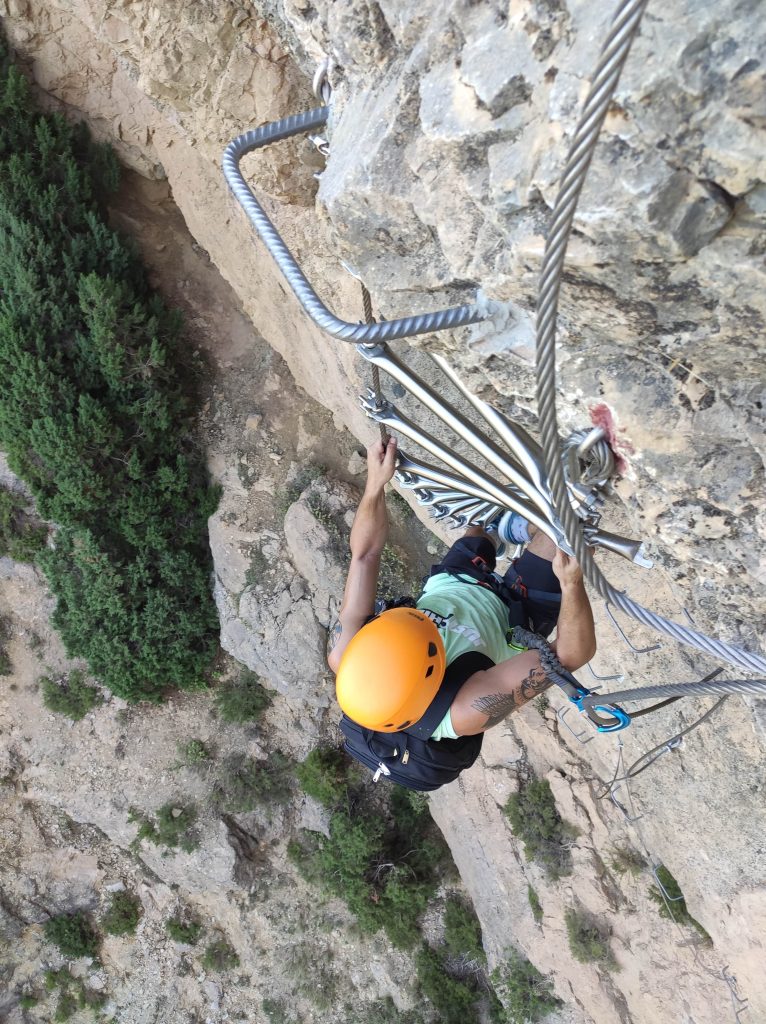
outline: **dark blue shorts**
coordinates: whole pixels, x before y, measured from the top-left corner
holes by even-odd
[[[558,619],[561,601],[561,591],[559,582],[553,571],[551,562],[527,551],[513,561],[503,577],[495,573],[496,559],[494,544],[487,537],[469,536],[458,539],[447,552],[441,562],[431,568],[430,577],[442,573],[468,575],[497,594],[509,608],[511,625],[522,625],[546,637],[550,636]]]

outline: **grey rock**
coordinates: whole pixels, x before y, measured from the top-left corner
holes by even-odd
[[[357,451],[355,449],[350,458],[348,464],[348,469],[349,473],[355,476],[360,475],[366,471],[366,458]]]
[[[222,993],[221,986],[211,980],[205,980],[202,984],[203,990],[208,1001],[209,1007],[211,1011],[217,1013],[220,1009],[220,1005]]]
[[[325,659],[325,631],[318,623],[310,599],[293,600],[288,582],[283,590],[271,594],[258,587],[245,588],[237,601],[223,586],[216,577],[214,594],[221,621],[221,645],[230,654],[266,680],[271,687],[291,697],[298,697],[312,706],[327,707],[327,698],[317,689],[316,680],[326,674]]]
[[[362,276],[386,318],[473,299],[479,285],[514,315],[485,334],[450,333],[412,342],[441,352],[490,399],[535,430],[535,386],[529,363],[540,263],[563,164],[611,12],[585,0],[515,4],[388,0],[348,3],[259,0],[256,13],[274,20],[296,59],[279,52],[270,29],[254,17],[230,32],[231,4],[205,7],[229,34],[199,29],[197,5],[147,3],[120,6],[121,26],[87,14],[51,27],[43,4],[12,4],[5,22],[44,87],[74,111],[83,109],[102,134],[113,127],[120,152],[149,175],[164,167],[188,222],[302,385],[362,440],[371,434],[355,404],[360,378],[352,349],[309,328],[232,205],[218,170],[223,141],[254,124],[313,106],[305,82],[320,52],[337,61],[329,150],[314,217],[314,183],[304,164],[276,146],[251,160],[255,189],[280,202],[276,217],[322,296],[358,317],[358,288],[344,280],[336,258],[342,253]],[[574,220],[559,307],[558,408],[562,432],[588,424],[596,408],[608,408],[626,457],[625,475],[605,508],[605,526],[647,538],[662,568],[648,574],[603,558],[613,584],[674,619],[687,607],[699,627],[754,646],[762,645],[764,516],[763,492],[766,205],[763,180],[765,23],[756,0],[684,1],[650,8],[619,82]],[[765,925],[762,798],[763,748],[760,711],[729,699],[712,726],[697,731],[640,777],[641,841],[677,875],[693,912],[716,940],[709,972],[645,902],[646,877],[624,891],[629,913],[616,912],[597,855],[607,867],[614,839],[640,841],[611,803],[593,800],[592,780],[613,777],[615,738],[600,736],[583,748],[551,718],[522,710],[515,731],[487,741],[484,760],[431,801],[480,916],[491,961],[500,962],[511,940],[555,980],[566,1007],[558,1018],[581,1024],[692,1018],[710,1024],[730,1013],[731,998],[719,972],[728,963],[755,1016],[766,1017],[762,943]],[[274,587],[246,582],[254,536],[269,566],[285,558],[281,537],[265,535],[262,507],[285,473],[270,461],[261,481],[250,461],[238,473],[228,451],[223,462],[224,512],[212,531],[223,644],[303,707],[324,691],[323,630],[342,573],[333,569],[320,523],[300,501],[293,515],[292,560]],[[579,821],[577,885],[548,883],[511,835],[500,808],[527,766],[550,779],[561,811]],[[644,678],[697,678],[711,669],[707,660],[670,644],[645,656],[629,651],[597,602],[598,672]],[[594,969],[569,960],[562,911],[575,894],[592,913],[608,916],[623,969],[607,986]],[[646,718],[623,735],[626,762],[663,740],[696,712],[689,705]],[[176,865],[151,865],[203,888],[206,874],[179,856]],[[113,809],[87,796],[78,806],[118,836]],[[532,921],[525,893],[530,883],[543,893],[543,929]],[[638,645],[651,646],[656,636],[634,621],[621,623]],[[46,771],[47,746],[39,744],[34,772]],[[240,57],[232,48],[250,30],[256,34]],[[237,421],[239,431],[252,409],[252,389]],[[83,77],[80,53],[99,67]],[[200,857],[210,870],[218,843]],[[523,343],[502,338],[509,323]]]
[[[348,512],[356,509],[360,495],[351,488],[336,481],[331,482],[322,480],[314,482],[287,511],[284,523],[285,536],[292,561],[300,574],[317,591],[340,598],[343,593],[347,568],[347,551],[345,517]]]

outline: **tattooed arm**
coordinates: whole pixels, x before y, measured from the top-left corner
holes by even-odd
[[[484,731],[498,724],[511,713],[546,690],[551,684],[540,664],[539,654],[534,651],[528,651],[482,672],[477,672],[464,683],[451,707],[452,725],[458,735],[473,735]]]

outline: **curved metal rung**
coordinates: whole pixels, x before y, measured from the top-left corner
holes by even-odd
[[[323,304],[310,284],[276,228],[247,184],[240,170],[240,162],[246,154],[279,141],[316,131],[327,124],[330,108],[323,106],[267,124],[238,136],[226,148],[222,159],[223,172],[229,187],[284,276],[291,289],[304,309],[320,329],[344,341],[370,344],[460,327],[484,320],[486,316],[475,303],[372,324],[351,323],[338,318]]]
[[[668,902],[679,902],[684,899],[683,893],[678,897],[671,897],[665,886],[660,879],[658,873],[659,867],[663,865],[652,864],[651,868],[651,872],[664,898]]]
[[[624,674],[620,673],[612,675],[606,675],[602,676],[597,674],[592,667],[589,661],[586,666],[593,678],[600,682],[612,681],[621,682],[624,680]]]
[[[378,408],[373,400],[360,398],[360,403],[369,417],[414,441],[468,481],[482,489],[482,499],[490,500],[517,512],[540,529],[568,554],[572,551],[559,532],[526,500],[516,496],[504,485],[497,483],[484,473],[472,466],[426,431],[422,430],[387,401],[381,402]],[[470,494],[470,488],[466,487],[466,494]]]
[[[642,648],[636,647],[630,640],[616,619],[612,611],[612,606],[608,599],[605,603],[605,609],[609,617],[629,648],[635,653],[639,654],[643,654],[662,649],[662,643],[658,643]]]
[[[616,795],[621,786],[620,784],[613,784],[610,788],[609,793],[609,797],[613,803],[623,815],[625,819],[630,825],[642,819],[643,815],[639,814],[640,815],[631,816],[626,807],[618,800]]]
[[[571,705],[564,705],[556,711],[556,716],[560,724],[564,726],[570,733],[581,745],[585,745],[590,742],[595,737],[591,734],[588,734],[583,730],[577,733],[566,720],[567,715],[571,709]],[[587,738],[582,738],[587,735]]]

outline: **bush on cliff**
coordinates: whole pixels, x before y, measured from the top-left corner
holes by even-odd
[[[321,748],[300,768],[299,781],[331,810],[328,836],[304,831],[300,841],[291,842],[288,852],[306,878],[345,900],[363,931],[374,932],[384,928],[392,944],[401,949],[413,948],[420,940],[419,920],[451,859],[449,852],[431,818],[427,803],[420,794],[394,788],[389,795],[384,790],[382,804],[364,806],[363,781],[354,763],[343,756]]]
[[[119,170],[112,150],[93,143],[83,125],[71,125],[62,116],[37,113],[26,82],[0,41],[0,441],[13,470],[29,484],[41,516],[57,524],[54,548],[36,555],[58,601],[54,619],[70,656],[86,657],[93,674],[126,700],[160,700],[168,686],[199,686],[216,646],[217,620],[210,592],[210,559],[205,522],[217,503],[190,435],[192,409],[187,381],[178,371],[183,362],[179,315],[152,293],[141,261],[105,222],[104,199],[118,186]]]

